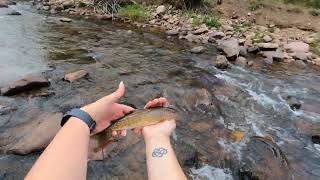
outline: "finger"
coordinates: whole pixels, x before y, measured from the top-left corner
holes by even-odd
[[[135,109],[129,106],[123,104],[119,104],[119,108],[122,109],[123,113],[126,114],[127,114],[135,110]]]
[[[144,106],[144,110],[145,109],[149,108],[152,102],[150,101]]]
[[[160,99],[159,97],[159,102],[160,106],[165,107],[163,106],[167,106],[168,103],[166,98],[162,97]]]
[[[134,131],[133,132],[137,134],[141,133],[142,129],[143,128],[136,128],[132,130]]]
[[[112,136],[117,136],[117,131],[112,131]]]
[[[120,132],[121,136],[126,136],[127,133],[126,130],[121,130],[121,134]]]
[[[125,91],[125,87],[123,82],[121,81],[117,90],[108,96],[107,97],[108,100],[112,102],[116,102],[124,95]]]
[[[159,100],[158,99],[154,99],[154,100],[148,102],[145,108],[147,109],[148,108],[157,107],[159,102]]]

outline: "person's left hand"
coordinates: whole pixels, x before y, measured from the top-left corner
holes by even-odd
[[[122,104],[115,103],[124,95],[125,91],[125,87],[123,83],[124,82],[121,82],[117,90],[111,94],[102,98],[91,104],[85,106],[81,108],[81,109],[89,114],[93,119],[96,123],[96,126],[94,131],[93,134],[99,133],[111,125],[111,122],[118,119],[131,112],[135,110],[132,107]],[[126,136],[126,131],[124,130],[119,132],[122,136]],[[114,136],[117,133],[113,133]]]

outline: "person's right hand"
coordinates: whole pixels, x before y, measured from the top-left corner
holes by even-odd
[[[158,139],[165,139],[170,138],[171,133],[173,132],[176,127],[176,124],[174,119],[171,120],[162,122],[154,125],[148,126],[146,126],[142,128],[134,129],[134,131],[136,134],[140,134],[142,132],[143,135],[145,140]],[[155,99],[147,103],[144,108],[146,109],[156,107],[162,107],[167,106],[168,103],[166,99],[162,97],[162,98]]]

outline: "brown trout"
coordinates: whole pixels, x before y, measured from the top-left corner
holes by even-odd
[[[96,151],[100,150],[99,149],[104,147],[112,138],[112,131],[125,130],[127,130],[146,126],[153,125],[166,120],[171,120],[176,118],[177,117],[177,113],[175,109],[166,107],[162,107],[164,108],[155,108],[143,110],[136,110],[132,113],[122,118],[114,123],[109,127],[103,131],[97,134],[92,136],[92,138],[96,139],[98,141],[99,147],[94,149]]]

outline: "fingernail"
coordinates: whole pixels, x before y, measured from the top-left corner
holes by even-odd
[[[119,85],[119,87],[123,85],[124,85],[123,81],[121,81]]]

